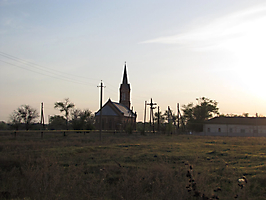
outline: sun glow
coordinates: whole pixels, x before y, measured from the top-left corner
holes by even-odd
[[[221,74],[222,78],[232,83],[234,87],[243,90],[249,95],[253,95],[259,98],[266,100],[266,92],[264,92],[265,85],[264,81],[266,72],[266,60],[265,56],[266,48],[266,3],[258,6],[248,8],[225,16],[219,17],[195,26],[185,32],[175,35],[157,38],[143,42],[146,43],[176,44],[192,51],[203,51],[206,53],[217,51],[223,62],[223,66],[216,60],[213,61],[214,71],[226,71],[227,74]],[[229,80],[226,76],[231,72],[233,79]],[[229,61],[228,55],[234,59]],[[222,55],[225,51],[227,55]]]
[[[235,59],[235,66],[232,66],[235,76],[235,77],[248,93],[264,99],[266,100],[265,86],[266,64],[265,51],[266,53],[266,27],[263,25],[266,24],[266,9],[264,15],[260,15],[256,18],[250,20],[244,21],[234,28],[239,35],[238,37],[230,39],[224,42],[221,46],[229,51],[234,55]]]

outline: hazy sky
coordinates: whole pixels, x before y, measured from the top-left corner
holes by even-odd
[[[132,91],[131,96],[131,102],[138,114],[138,121],[143,120],[144,106],[144,101],[152,99],[165,111],[169,105],[176,112],[176,103],[185,104],[196,102],[195,98],[204,96],[219,102],[220,113],[226,114],[231,113],[241,114],[245,112],[255,116],[255,112],[266,116],[266,92],[265,88],[266,64],[266,0],[223,0],[219,1],[207,0],[137,0],[131,1],[119,0],[107,1],[99,0],[95,1],[87,0],[82,1],[56,0],[35,1],[31,0],[0,0],[0,120],[8,121],[9,115],[18,107],[23,104],[28,104],[40,111],[40,103],[44,101],[45,122],[48,115],[60,114],[53,108],[56,101],[61,101],[67,97],[80,109],[89,109],[94,112],[99,109],[99,84],[102,79],[106,87],[104,91],[104,102],[110,98],[114,101],[118,101],[119,91],[125,61],[127,62],[128,76]]]

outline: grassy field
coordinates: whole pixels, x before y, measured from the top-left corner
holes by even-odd
[[[266,167],[266,138],[236,137],[219,137],[184,135],[149,135],[143,136],[139,134],[128,135],[124,133],[114,134],[104,133],[100,143],[98,133],[67,133],[67,137],[57,133],[45,133],[42,139],[39,134],[30,132],[17,134],[16,138],[9,133],[0,133],[0,199],[202,199],[206,198],[218,199],[266,199],[266,177],[265,173]],[[238,182],[244,175],[247,181]]]

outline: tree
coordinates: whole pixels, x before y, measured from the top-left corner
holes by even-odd
[[[8,130],[9,127],[8,124],[5,123],[7,122],[1,121],[0,122],[0,130]]]
[[[69,101],[69,98],[65,98],[65,101],[63,102],[56,102],[54,106],[54,108],[58,109],[61,111],[59,112],[64,112],[65,115],[64,115],[66,122],[66,126],[68,130],[68,124],[70,111],[73,107],[74,108],[75,105]]]
[[[18,130],[20,124],[22,123],[26,124],[25,125],[26,130],[29,130],[31,124],[35,122],[35,121],[39,116],[39,115],[36,109],[33,108],[28,105],[22,105],[16,110],[14,110],[10,117],[10,120],[13,127],[15,127],[16,130]]]
[[[169,106],[167,110],[166,109],[164,115],[166,122],[166,131],[169,133],[173,133],[171,132],[175,131],[177,121],[178,117],[175,113],[174,115],[173,109],[172,111],[170,108]]]
[[[204,97],[203,97],[195,99],[197,100],[197,105],[192,104],[194,103],[189,103],[188,105],[184,105],[182,106],[183,116],[184,121],[187,129],[191,131],[194,131],[199,132],[203,131],[203,125],[204,121],[209,119],[215,115],[219,114],[218,109],[219,111],[218,104],[215,100],[211,100],[211,99]]]
[[[50,130],[61,130],[66,128],[66,120],[63,116],[57,115],[53,115],[55,116],[51,116],[49,119],[49,126],[48,126]]]
[[[158,112],[155,112],[155,124],[159,125],[158,124],[158,120],[159,118],[159,123],[160,131],[162,131],[164,133],[168,132],[171,133],[176,125],[177,119],[177,115],[175,115],[173,111],[169,108],[163,113],[160,110],[158,115]]]
[[[163,115],[161,111],[158,112],[160,113],[156,112],[155,111],[154,117],[155,123],[158,124],[158,119],[160,124],[162,123],[162,125],[165,121],[165,118],[166,120],[164,113]]]
[[[158,114],[158,110],[156,113],[155,111],[154,117],[155,125],[155,129],[156,127],[158,132],[159,131],[165,132],[164,127],[165,127],[164,125],[165,121],[165,117],[160,110]]]
[[[218,116],[223,117],[249,117],[249,113],[243,113],[242,115],[230,113],[228,114],[221,114]]]
[[[87,109],[84,110],[76,109],[71,113],[71,123],[74,130],[89,130],[93,129],[93,124],[94,118],[91,111]]]
[[[176,124],[178,117],[173,111],[173,109],[172,111],[169,107],[169,109],[165,110],[164,115],[163,113],[164,118],[167,122],[168,123],[176,125]]]
[[[16,130],[18,130],[21,124],[22,118],[21,120],[20,114],[19,116],[15,110],[14,110],[12,114],[11,114],[9,118],[9,123],[11,124],[11,128],[12,127]]]

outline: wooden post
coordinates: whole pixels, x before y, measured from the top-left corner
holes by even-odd
[[[144,132],[145,134],[145,130],[146,118],[146,109],[147,101],[145,101],[145,105],[144,116]]]
[[[177,113],[178,111],[177,118],[178,122],[177,127],[179,131],[180,123],[180,116],[179,103],[177,103]]]
[[[154,105],[152,101],[152,97],[151,100],[151,114],[153,127],[153,133],[155,133],[154,124],[154,118],[153,109],[154,109],[153,105]]]
[[[152,114],[151,116],[152,110],[150,106],[150,121],[149,122],[150,126],[149,131],[151,130],[151,118]],[[152,102],[151,101],[151,103],[152,103]]]
[[[40,123],[42,126],[42,130],[46,129],[45,128],[44,125],[45,127],[44,120],[44,115],[43,108],[44,110],[43,101],[41,104],[41,119]],[[41,138],[43,138],[43,131],[41,131]]]
[[[153,127],[153,133],[155,133],[154,126],[154,122],[153,109],[154,109],[156,108],[152,106],[157,105],[157,104],[152,102],[152,97],[151,99],[151,103],[146,104],[149,105],[150,105],[150,127],[151,125],[151,121],[152,119]]]
[[[106,86],[103,86],[102,79],[101,82],[100,86],[96,86],[99,87],[100,87],[100,142],[102,139],[102,101],[103,91],[103,87],[104,87]]]
[[[158,133],[160,130],[160,110],[158,105],[158,114],[157,112],[158,116],[157,115],[158,118]]]
[[[152,114],[153,126],[153,132],[155,135],[155,127],[154,120],[153,107],[152,109]]]
[[[43,101],[41,104],[41,122],[40,122],[43,127],[43,130],[45,125],[44,122],[44,114],[43,109],[44,111]]]

